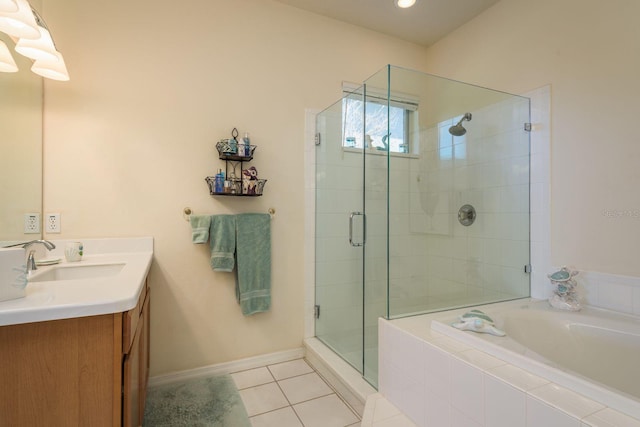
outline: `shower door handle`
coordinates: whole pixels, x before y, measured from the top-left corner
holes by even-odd
[[[349,242],[351,246],[355,247],[359,247],[363,246],[366,242],[366,215],[361,212],[351,212],[349,216]],[[353,224],[355,216],[362,216],[362,222],[363,226],[362,231],[362,242],[358,243],[359,242],[354,242],[353,235]]]

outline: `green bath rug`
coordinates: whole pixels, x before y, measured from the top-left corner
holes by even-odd
[[[147,395],[143,427],[175,427],[179,426],[200,427],[251,427],[246,410],[232,378],[228,375],[224,375],[183,381],[149,389]]]

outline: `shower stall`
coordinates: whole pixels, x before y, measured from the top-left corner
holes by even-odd
[[[530,104],[527,98],[389,65],[359,86],[348,89],[340,100],[316,116],[315,336],[362,374],[367,381],[377,387],[377,321],[378,317],[393,318],[527,297],[529,293],[529,163]]]

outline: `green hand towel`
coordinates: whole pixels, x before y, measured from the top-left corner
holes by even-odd
[[[236,219],[235,215],[214,215],[211,220],[210,235],[211,259],[211,267],[216,271],[232,272],[235,262],[234,255],[236,244]]]
[[[271,302],[271,257],[270,224],[271,218],[268,214],[249,213],[236,215],[236,240],[237,266],[236,295],[242,311],[243,315],[248,316],[256,313],[269,311]]]
[[[209,238],[209,232],[211,221],[211,215],[191,215],[189,218],[192,231],[192,243],[199,244],[206,243]]]

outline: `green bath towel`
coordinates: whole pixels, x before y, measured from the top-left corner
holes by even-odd
[[[216,271],[230,272],[233,271],[235,262],[234,255],[236,244],[236,215],[214,215],[211,220],[210,233],[211,261],[211,267]]]
[[[209,233],[211,221],[211,215],[191,215],[189,218],[192,231],[192,243],[199,244],[206,243],[209,238]]]
[[[248,213],[236,215],[236,242],[237,264],[236,295],[242,311],[245,316],[269,310],[271,301],[271,269],[270,214]]]

